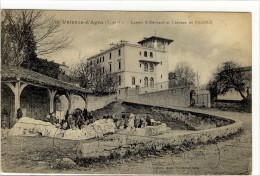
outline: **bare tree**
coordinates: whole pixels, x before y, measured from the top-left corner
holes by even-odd
[[[73,66],[70,71],[70,76],[79,81],[80,82],[80,86],[90,90],[95,93],[98,94],[106,94],[115,93],[118,86],[119,81],[118,76],[116,73],[112,73],[100,65],[102,64],[95,64],[97,63],[90,64],[86,62],[84,58],[81,58],[79,63]]]
[[[169,85],[171,89],[172,88],[176,86],[187,86],[194,85],[195,83],[195,79],[196,75],[192,68],[186,63],[184,62],[180,62],[173,71],[169,73],[169,77],[170,83]]]
[[[33,57],[40,56],[53,53],[61,50],[68,47],[72,41],[68,33],[63,33],[61,29],[61,24],[55,21],[55,18],[52,16],[47,16],[43,11],[35,10],[3,10],[2,13],[1,29],[2,31],[1,36],[1,40],[2,64],[12,65],[19,66],[23,61]]]

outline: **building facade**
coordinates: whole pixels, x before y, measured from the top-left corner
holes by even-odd
[[[118,44],[111,44],[110,48],[99,53],[87,59],[88,64],[93,65],[100,65],[100,72],[104,74],[107,73],[115,73],[118,77],[118,89],[128,87],[133,88],[137,86],[147,88],[147,90],[152,89],[156,86],[160,85],[160,89],[164,90],[168,88],[168,58],[167,47],[173,40],[152,36],[153,37],[145,38],[137,43],[139,44],[131,44],[125,41],[122,41]]]

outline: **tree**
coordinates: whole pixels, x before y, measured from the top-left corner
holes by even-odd
[[[210,90],[212,97],[217,97],[217,95],[224,95],[228,92],[233,90],[238,92],[243,99],[249,98],[251,95],[251,90],[250,92],[251,86],[251,72],[246,71],[245,69],[238,64],[232,61],[228,61],[223,63],[218,67],[216,72],[213,76],[213,78],[208,84],[208,89]]]
[[[97,64],[93,63],[94,64],[89,64],[83,60],[85,60],[83,57],[80,62],[72,67],[70,71],[70,76],[74,79],[80,82],[80,86],[87,89],[91,90],[93,93],[100,94],[106,94],[115,93],[118,86],[119,81],[117,73],[112,73],[108,71],[103,67],[101,67],[101,64]]]
[[[10,11],[6,11],[4,19],[1,23],[2,29],[1,37],[1,41],[2,65],[13,66],[20,66],[23,62],[24,60],[28,60],[31,58],[36,58],[36,52],[35,54],[36,47],[36,43],[34,39],[33,31],[32,30],[32,26],[24,22],[15,23],[13,17],[12,19],[12,14]]]
[[[54,16],[46,16],[43,11],[29,10],[3,10],[2,12],[1,31],[2,29],[1,38],[1,42],[2,64],[10,66],[20,66],[24,61],[33,60],[40,56],[53,53],[61,50],[68,47],[72,41],[67,32],[65,35],[61,30],[61,24],[55,21]]]
[[[172,88],[173,88],[177,86],[190,86],[195,84],[195,77],[196,75],[194,71],[187,63],[183,62],[180,62],[173,71],[169,73],[169,82],[170,80],[169,87]]]

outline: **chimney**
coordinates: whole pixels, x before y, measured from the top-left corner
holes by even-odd
[[[65,65],[65,62],[62,62],[62,65]]]
[[[111,42],[110,47],[112,47],[116,44],[112,43]]]

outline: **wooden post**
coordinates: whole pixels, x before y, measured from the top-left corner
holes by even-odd
[[[71,113],[72,109],[72,93],[68,92],[65,92],[65,96],[67,97],[68,101],[68,112]]]
[[[17,82],[13,83],[15,84],[9,83],[5,83],[12,91],[14,94],[14,116],[12,120],[11,118],[12,124],[12,126],[15,121],[17,117],[17,111],[20,107],[20,96],[22,92],[24,89],[28,84],[24,83],[22,83],[20,82],[20,78],[17,78]]]
[[[55,95],[57,92],[57,90],[47,89],[48,91],[48,93],[50,101],[50,113],[53,113],[54,111],[54,99]]]
[[[82,98],[84,99],[85,103],[85,109],[88,109],[88,102],[87,98],[88,100],[88,95],[86,94],[82,94]]]

